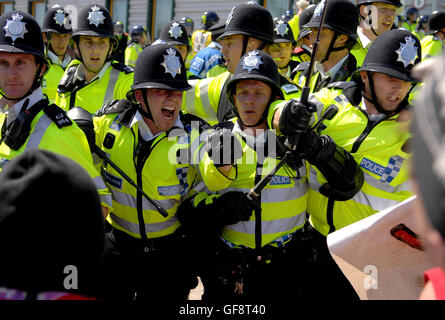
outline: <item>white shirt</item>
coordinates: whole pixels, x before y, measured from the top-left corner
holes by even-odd
[[[364,48],[368,49],[372,42],[367,36],[363,34],[359,28],[357,29],[357,33],[359,37],[361,43]]]
[[[327,72],[324,72],[324,68],[322,63],[316,62],[315,65],[315,70],[319,72],[323,80],[329,76],[333,80],[336,74],[339,70],[343,64],[349,56],[349,54],[348,54],[343,58]]]
[[[381,113],[375,114],[369,114],[367,104],[366,106],[365,98],[362,97],[362,101],[361,103],[362,109],[363,109],[367,112],[369,120],[373,121],[374,122],[379,120],[385,117],[386,117],[386,115]]]
[[[29,101],[27,108],[28,109],[40,100],[45,99],[41,87],[35,89],[31,94],[19,101],[12,106],[8,105],[5,98],[4,97],[0,99],[0,107],[2,110],[2,112],[7,114],[7,121],[6,125],[8,125],[14,120],[15,120],[26,100],[30,100]]]
[[[61,66],[64,70],[66,67],[71,61],[72,60],[70,56],[66,54],[62,62],[59,57],[51,51],[49,51],[47,52],[48,58],[53,62],[51,63]]]

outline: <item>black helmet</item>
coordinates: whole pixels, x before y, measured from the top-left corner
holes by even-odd
[[[69,14],[65,12],[63,8],[57,5],[49,9],[45,15],[42,30],[42,32],[51,32],[61,34],[71,34],[72,32],[71,20]]]
[[[132,87],[132,91],[145,88],[162,89],[184,91],[191,88],[187,81],[187,76],[185,66],[180,53],[173,47],[159,40],[158,44],[153,44],[143,49],[143,51],[138,56],[134,70],[134,79]]]
[[[178,21],[171,21],[164,26],[160,34],[160,35],[159,39],[163,40],[169,44],[172,45],[184,45],[189,46],[189,43],[187,31],[185,27]]]
[[[428,20],[428,24],[429,30],[427,34],[434,34],[438,32],[441,29],[445,27],[445,12],[441,11],[434,11],[431,15]]]
[[[273,30],[274,26],[273,19],[269,11],[266,9],[253,2],[238,4],[237,6],[233,7],[226,21],[225,32],[217,39],[220,40],[227,36],[240,34],[266,41],[273,44]]]
[[[428,22],[429,16],[427,15],[421,15],[418,19],[417,23],[419,24],[417,25],[421,25],[424,24]]]
[[[356,6],[347,0],[329,0],[324,21],[322,27],[331,29],[341,34],[345,34],[354,39],[357,39],[357,30],[359,23],[359,14]],[[309,28],[318,28],[321,20],[325,2],[323,1],[317,5],[315,9],[312,17],[309,23],[305,24],[304,27]]]
[[[73,34],[73,38],[79,36],[93,36],[108,37],[112,39],[117,42],[117,40],[114,35],[114,28],[112,19],[110,14],[108,10],[104,7],[100,5],[92,4],[94,5],[89,5],[80,10],[78,14],[77,23],[77,29],[75,29]]]
[[[374,3],[383,3],[393,5],[397,7],[398,8],[402,7],[402,4],[400,0],[358,0],[357,3],[357,7],[359,7],[362,5],[368,5]]]
[[[46,62],[44,51],[44,43],[40,27],[36,20],[30,14],[20,11],[9,11],[0,16],[0,51],[14,53],[24,53],[31,54]]]
[[[130,36],[133,37],[140,35],[146,32],[147,32],[146,28],[140,25],[134,25],[130,32]]]
[[[312,32],[309,28],[302,27],[310,21],[312,17],[316,7],[315,5],[309,5],[306,9],[302,11],[299,17],[299,33],[297,41],[304,37],[308,35]]]
[[[293,17],[294,15],[292,10],[288,10],[285,12],[286,13],[282,15],[281,19],[285,21],[286,22],[290,21]]]
[[[411,76],[411,68],[421,61],[421,47],[419,39],[415,35],[408,31],[400,29],[390,30],[383,33],[372,42],[361,68],[356,71],[369,71],[382,73],[408,82],[417,82],[417,80]]]
[[[186,26],[191,26],[193,28],[194,26],[194,22],[192,18],[188,17],[183,17],[180,19],[180,23]]]
[[[418,15],[419,14],[419,10],[415,8],[411,7],[413,8],[409,8],[406,13],[406,15],[407,17],[414,14]]]
[[[294,44],[296,43],[290,25],[286,22],[282,20],[278,20],[275,24],[274,29],[274,42],[277,43],[282,43],[291,42]]]
[[[201,21],[203,25],[207,26],[207,28],[208,28],[219,22],[219,16],[213,11],[207,11],[205,12],[204,12],[201,18]]]
[[[242,80],[256,80],[264,82],[270,86],[274,95],[278,96],[282,99],[284,99],[283,93],[279,85],[280,81],[280,75],[277,67],[271,56],[259,50],[253,50],[243,56],[238,64],[232,79],[230,81],[227,86],[227,98],[234,106],[233,97],[236,87],[236,83]]]

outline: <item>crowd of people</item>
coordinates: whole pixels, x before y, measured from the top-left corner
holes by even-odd
[[[405,19],[399,19],[401,0],[338,0],[318,1],[298,0],[299,13],[288,12],[274,19],[268,10],[254,1],[236,4],[223,23],[216,12],[204,11],[200,27],[194,31],[194,22],[189,16],[168,22],[154,40],[144,26],[134,26],[127,35],[122,22],[114,21],[106,7],[94,4],[83,7],[77,15],[77,28],[73,30],[70,15],[59,5],[48,10],[41,27],[29,13],[8,10],[0,18],[0,240],[0,299],[18,300],[27,299],[49,300],[88,299],[131,301],[186,301],[191,290],[201,281],[204,301],[217,302],[273,301],[280,298],[359,300],[356,292],[329,253],[327,235],[419,194],[419,211],[428,226],[428,248],[435,252],[437,269],[426,271],[425,299],[444,299],[444,213],[441,207],[445,179],[442,146],[444,91],[443,83],[444,66],[445,12],[437,11],[422,17],[416,8],[408,8]],[[412,71],[429,60],[438,68],[428,80],[415,75]],[[431,122],[422,123],[417,115],[428,108]],[[422,128],[432,124],[433,140]],[[416,135],[406,128],[416,121]],[[418,191],[412,188],[415,174]]]

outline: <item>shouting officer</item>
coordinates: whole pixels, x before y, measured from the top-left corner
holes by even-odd
[[[58,87],[58,94],[55,102],[66,111],[78,105],[92,114],[98,111],[102,105],[114,99],[125,98],[126,94],[130,89],[133,77],[132,71],[124,65],[111,61],[118,42],[114,36],[112,19],[107,9],[98,5],[90,5],[81,9],[78,15],[77,27],[72,36],[77,59],[72,61],[66,70]]]
[[[102,201],[102,205],[107,208],[111,208],[111,198],[103,181],[94,167],[92,158],[85,135],[63,110],[54,104],[50,104],[43,94],[41,87],[42,79],[49,66],[44,54],[44,44],[40,27],[33,17],[26,13],[19,11],[10,11],[0,16],[0,80],[0,106],[1,110],[0,117],[1,134],[0,151],[0,170],[10,160],[27,150],[35,148],[44,149],[63,155],[79,163],[89,174],[93,178]]]
[[[222,46],[221,50],[225,60],[225,64],[227,71],[216,77],[199,80],[189,81],[194,90],[187,91],[183,104],[183,108],[189,113],[197,115],[212,124],[230,119],[234,116],[232,108],[226,94],[227,85],[230,79],[233,74],[240,59],[244,54],[252,50],[258,49],[267,52],[273,43],[273,19],[269,11],[254,2],[237,4],[231,11],[227,19],[224,33],[218,39]]]
[[[349,52],[356,42],[357,37],[358,15],[356,7],[349,0],[331,0],[327,2],[326,15],[322,27],[318,49],[314,57],[315,61],[315,71],[311,79],[310,84],[311,92],[316,92],[331,83],[339,81],[345,81],[350,78],[357,67],[357,63],[355,57]],[[303,26],[311,29],[311,37],[315,40],[325,4],[323,0],[316,8],[310,22]],[[300,87],[305,84],[310,62],[299,63],[296,69],[296,75],[294,80]]]
[[[351,52],[357,59],[358,66],[361,66],[368,50],[372,42],[382,33],[391,29],[394,23],[397,11],[403,4],[399,0],[358,0],[357,5],[360,15],[360,24],[357,30],[357,32],[359,39]]]
[[[71,21],[68,13],[66,13],[62,7],[57,5],[48,10],[45,16],[42,29],[44,39],[46,46],[46,52],[49,63],[49,69],[43,80],[42,89],[47,96],[50,102],[54,102],[57,94],[57,88],[66,68],[72,59],[67,53],[68,48],[72,32]]]
[[[318,170],[311,170],[309,175],[308,208],[312,230],[312,238],[316,247],[317,263],[313,269],[313,278],[321,282],[314,282],[314,287],[323,286],[325,290],[314,292],[315,297],[324,292],[329,297],[356,297],[355,293],[341,273],[328,252],[326,241],[327,234],[367,217],[409,198],[414,193],[410,190],[408,160],[411,156],[409,145],[410,133],[403,129],[407,125],[406,121],[399,117],[400,113],[409,106],[407,99],[410,92],[418,81],[410,75],[411,68],[421,60],[420,41],[409,31],[399,29],[388,31],[379,36],[372,44],[361,68],[357,70],[355,81],[339,82],[312,95],[309,101],[317,106],[316,119],[332,104],[339,110],[332,119],[325,122],[325,127],[321,127],[320,133],[330,135],[336,143],[352,154],[364,173],[364,184],[360,191],[351,200],[340,202],[323,194],[322,185],[325,181]],[[298,103],[290,103],[274,111],[273,127],[279,129],[284,133],[295,132],[294,127],[305,107]]]
[[[304,141],[273,177],[269,184],[257,194],[255,200],[249,200],[246,193],[275,168],[286,151],[286,147],[277,141],[277,136],[267,126],[266,119],[270,103],[284,97],[279,84],[280,77],[273,59],[264,52],[253,50],[243,56],[227,89],[228,98],[232,104],[237,117],[212,127],[211,133],[203,144],[199,168],[203,180],[208,188],[217,193],[206,198],[198,194],[189,208],[181,207],[178,216],[184,223],[184,228],[202,235],[206,232],[199,229],[219,229],[220,238],[216,239],[216,255],[208,259],[216,264],[207,268],[202,277],[204,285],[204,298],[216,301],[227,301],[234,298],[245,299],[271,299],[279,293],[285,297],[304,297],[304,278],[303,265],[309,256],[300,244],[300,230],[306,222],[307,188],[307,167],[303,157],[329,176],[332,189],[341,192],[349,191],[351,198],[362,184],[355,185],[356,176],[362,174],[354,159],[340,148],[327,136],[319,137],[313,130],[302,137]],[[307,127],[310,117],[301,117],[299,127]],[[214,239],[201,240],[206,244]],[[342,190],[337,190],[336,186],[341,186]]]
[[[147,29],[144,27],[139,25],[135,25],[130,32],[131,40],[126,49],[125,50],[125,64],[134,67],[138,56],[142,51],[149,43],[147,33]]]
[[[428,20],[428,28],[429,30],[424,38],[421,42],[423,59],[431,57],[440,55],[443,51],[444,44],[445,38],[445,12],[441,11],[434,11],[430,16]]]
[[[188,197],[198,180],[198,175],[194,168],[185,161],[177,161],[175,151],[180,147],[187,148],[189,141],[187,134],[193,121],[199,125],[206,125],[199,118],[189,115],[183,115],[180,111],[183,92],[191,88],[187,82],[185,67],[180,54],[174,47],[161,43],[146,47],[138,57],[135,68],[134,82],[128,96],[131,100],[121,100],[105,105],[94,119],[97,146],[107,153],[113,162],[123,170],[158,206],[149,201],[115,170],[104,162],[102,166],[102,174],[111,191],[114,211],[107,219],[111,227],[108,240],[109,250],[104,259],[106,273],[105,298],[110,299],[157,301],[178,301],[185,300],[189,292],[197,283],[188,266],[189,260],[178,230],[180,224],[176,216],[177,209],[181,202]]]

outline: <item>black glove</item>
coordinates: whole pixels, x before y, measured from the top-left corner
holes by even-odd
[[[320,162],[331,157],[335,150],[336,146],[331,137],[324,135],[319,137],[314,131],[310,130],[302,134],[297,147],[296,152],[300,157],[306,159],[310,163],[315,165]]]
[[[214,200],[214,204],[218,211],[219,221],[224,225],[229,225],[234,224],[240,221],[248,221],[253,212],[254,208],[259,208],[259,204],[257,203],[255,199],[251,200],[248,198],[246,193],[237,191],[231,191],[222,195]]]
[[[237,137],[228,129],[220,129],[218,128],[209,135],[206,142],[206,149],[210,158],[212,159],[216,167],[234,164],[238,159],[242,157],[242,147]]]
[[[316,110],[315,104],[309,102],[305,105],[298,101],[293,99],[291,99],[283,108],[281,116],[279,122],[279,126],[281,133],[289,138],[296,134],[300,134],[306,131],[309,125],[312,115]]]

